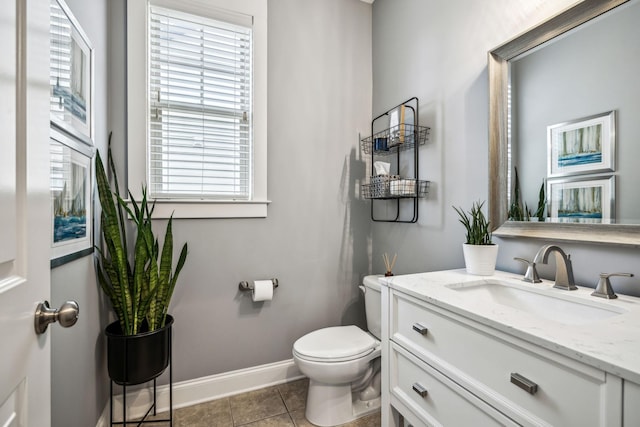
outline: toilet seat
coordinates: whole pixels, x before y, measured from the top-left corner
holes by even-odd
[[[323,362],[342,362],[362,358],[373,352],[379,343],[376,339],[356,326],[351,325],[347,326],[330,327],[317,330],[309,333],[300,338],[294,343],[293,352],[299,357],[310,361]]]

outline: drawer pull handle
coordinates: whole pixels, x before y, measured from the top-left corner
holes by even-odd
[[[511,373],[510,379],[512,383],[524,390],[533,395],[537,392],[538,388],[537,384],[531,381],[525,377],[517,373]]]
[[[428,394],[428,393],[425,387],[424,387],[418,383],[414,383],[412,386],[412,389],[418,394],[422,397],[425,398]]]
[[[413,330],[421,334],[422,335],[426,335],[428,332],[428,328],[425,326],[419,323],[415,323],[412,327]]]

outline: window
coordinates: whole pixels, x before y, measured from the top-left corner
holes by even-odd
[[[154,0],[149,3],[140,1],[128,2],[128,116],[129,187],[133,192],[140,183],[147,186],[150,196],[157,201],[156,213],[163,217],[174,213],[174,217],[266,217],[266,41],[266,37],[256,37],[266,32],[266,6],[253,11],[246,9],[247,5],[265,3],[260,0],[244,1],[245,10],[228,11],[238,5],[231,0],[204,1],[200,0]],[[146,29],[140,30],[140,19],[146,23]]]
[[[150,10],[149,44],[150,48],[150,131],[149,152],[150,194],[153,198],[176,197],[228,198],[246,200],[250,199],[251,147],[251,28],[184,14],[175,11],[152,6]]]

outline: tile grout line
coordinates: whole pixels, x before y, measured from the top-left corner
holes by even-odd
[[[275,420],[277,425],[287,425],[295,427],[312,426],[306,419],[304,415],[306,403],[301,401],[305,396],[305,392],[307,388],[300,384],[294,386],[290,383],[286,383],[237,395],[220,399],[215,399],[203,404],[209,404],[221,400],[225,400],[220,404],[220,409],[226,408],[226,412],[231,421],[230,427],[246,427],[266,424],[271,425]],[[265,391],[267,389],[271,389],[273,393],[273,398],[272,403],[280,409],[280,403],[285,411],[278,414],[270,413],[272,414],[256,420],[242,422],[242,412],[236,404],[236,411],[233,410],[232,400],[253,392]],[[364,420],[355,420],[338,427],[347,427],[380,426],[380,418],[376,422],[372,423]],[[201,420],[195,424],[190,424],[191,427],[206,427],[206,421]],[[275,394],[281,399],[279,403],[275,398]],[[182,422],[175,424],[175,426],[183,426]],[[174,422],[178,420],[174,413]],[[186,408],[180,408],[175,411],[180,411]]]
[[[283,395],[283,394],[281,390],[279,385],[277,389],[278,392],[282,401],[287,412],[286,412],[293,427],[297,427],[297,423],[294,420],[289,407],[286,400]]]
[[[277,417],[279,417],[285,414],[287,415],[294,425],[291,415],[287,406],[285,400],[282,395],[278,386],[274,386],[276,392],[285,411],[277,414],[272,414],[268,416],[241,424],[236,425],[236,421],[234,416],[234,412],[232,408],[230,408],[233,425],[235,427],[239,427],[251,425],[251,424]],[[269,389],[271,387],[267,387],[265,390]]]

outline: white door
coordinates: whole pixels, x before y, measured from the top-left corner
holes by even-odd
[[[47,0],[3,0],[0,11],[0,156],[0,426],[21,427],[50,427],[50,332],[37,336],[34,329],[34,313],[38,302],[49,298],[50,284],[49,255],[50,214],[49,189],[49,114],[48,110],[49,28],[49,9]]]

